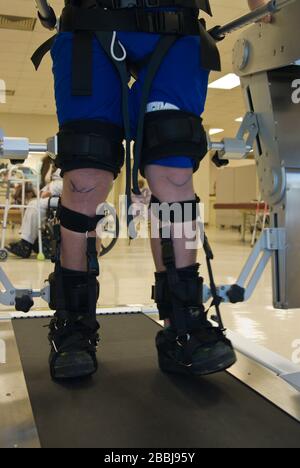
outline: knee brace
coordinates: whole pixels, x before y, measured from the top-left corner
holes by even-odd
[[[166,268],[166,272],[156,273],[156,283],[153,289],[152,297],[158,305],[161,320],[170,319],[172,327],[176,330],[179,336],[183,336],[192,331],[202,327],[206,320],[205,310],[203,304],[203,280],[199,275],[199,264],[177,270],[173,241],[171,235],[165,237],[163,228],[161,226],[160,231],[163,264]],[[152,196],[151,206],[155,216],[162,222],[172,224],[180,222],[183,223],[197,220],[199,213],[198,203],[199,199],[183,202],[162,204]],[[169,206],[171,208],[175,205],[182,206],[181,218],[169,210],[163,214],[162,205]]]
[[[70,122],[62,125],[57,136],[57,151],[56,164],[64,173],[71,170],[92,168],[105,170],[113,173],[116,178],[119,174],[124,163],[124,149],[123,145],[124,133],[122,128],[110,123],[90,120]]]
[[[54,236],[52,261],[55,262],[55,272],[49,277],[50,289],[50,307],[52,310],[73,311],[80,314],[84,310],[86,315],[95,316],[96,306],[100,290],[98,281],[99,271],[98,255],[96,247],[96,237],[90,237],[88,234],[96,230],[97,224],[104,216],[96,216],[92,218],[60,206],[58,210],[57,217],[60,223],[54,226]],[[61,237],[61,226],[70,231],[74,232],[87,234],[87,272],[78,272],[65,269],[61,267],[60,257]]]
[[[145,175],[145,167],[154,162],[161,159],[172,156],[186,156],[193,159],[195,172],[199,169],[200,163],[207,153],[208,147],[206,132],[202,124],[202,119],[193,114],[187,112],[174,110],[166,110],[148,113],[145,117],[144,138],[140,169],[143,176]]]

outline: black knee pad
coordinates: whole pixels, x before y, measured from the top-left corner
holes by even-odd
[[[140,169],[143,176],[145,175],[145,167],[154,162],[161,159],[172,156],[186,156],[192,158],[194,162],[194,170],[197,171],[203,158],[204,158],[208,150],[207,136],[200,117],[184,111],[168,110],[166,111],[159,111],[146,114],[145,119],[144,141],[141,160],[141,165]]]
[[[118,176],[124,163],[124,146],[123,148],[124,133],[123,129],[113,124],[98,121],[88,120],[77,121],[69,122],[61,126],[57,138],[57,152],[56,163],[57,167],[61,168],[63,173],[77,169],[83,169],[92,168],[105,170],[113,173],[115,178]]]

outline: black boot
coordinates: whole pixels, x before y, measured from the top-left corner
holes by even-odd
[[[22,240],[16,243],[11,243],[7,248],[8,251],[13,254],[21,258],[26,259],[30,258],[33,249],[33,245],[25,240],[22,239]]]
[[[160,273],[156,275],[156,282],[155,295],[162,320],[170,319],[170,327],[159,332],[156,341],[160,367],[163,372],[200,376],[212,374],[226,370],[236,362],[236,356],[231,343],[226,337],[224,331],[214,326],[208,321],[206,312],[202,304],[202,295],[203,281],[199,276],[198,271],[199,265],[177,270],[179,282],[172,292],[168,281],[167,273]]]
[[[99,293],[99,285],[95,277],[92,285],[86,274],[78,272],[62,269],[62,282],[65,295],[65,308],[59,308],[50,324],[49,340],[51,348],[49,360],[51,376],[54,380],[65,379],[71,379],[89,376],[95,373],[98,368],[96,353],[99,340],[98,330],[100,328],[96,318],[96,304]],[[59,288],[56,283],[60,281],[56,274],[50,276],[51,290],[59,293]],[[95,299],[94,304],[90,305],[91,295],[91,287],[95,288],[92,295]],[[52,298],[52,302],[56,302],[56,298]]]

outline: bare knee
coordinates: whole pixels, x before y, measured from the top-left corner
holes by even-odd
[[[170,168],[158,166],[149,166],[146,170],[146,174],[151,191],[160,201],[170,202],[190,200],[194,197],[193,177],[193,173],[192,169],[188,169]]]
[[[64,183],[62,199],[63,205],[70,209],[86,214],[94,217],[97,206],[105,201],[112,187],[113,179],[113,175],[107,171],[91,169],[84,169],[67,172],[64,177]]]

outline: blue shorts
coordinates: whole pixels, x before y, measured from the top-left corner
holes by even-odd
[[[94,119],[123,126],[121,102],[122,98],[120,78],[113,65],[95,38],[93,46],[93,96],[72,96],[71,88],[72,33],[60,33],[57,37],[51,52],[53,63],[53,69],[55,84],[55,93],[59,125],[72,121]],[[148,111],[167,109],[177,109],[193,113],[200,116],[204,110],[207,94],[209,72],[201,68],[200,37],[188,36],[178,40],[168,53],[153,83],[149,99]],[[130,61],[140,61],[154,50],[160,37],[152,34],[119,32],[117,37],[125,48]],[[142,90],[146,72],[146,67],[140,71],[138,79],[130,90],[130,114],[133,140],[135,138]],[[173,157],[169,157],[154,163],[169,167],[189,168],[193,167],[193,161],[188,157]]]

